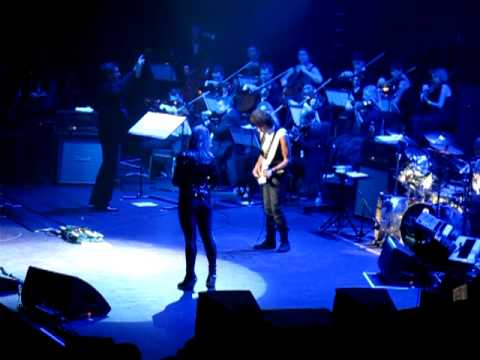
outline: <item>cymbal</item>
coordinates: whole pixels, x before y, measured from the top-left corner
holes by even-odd
[[[426,139],[430,145],[440,146],[444,146],[451,145],[454,143],[453,138],[450,134],[437,132],[432,132],[434,133],[429,133],[424,135]]]
[[[447,155],[461,156],[465,153],[462,150],[455,146],[450,144],[442,145],[431,144],[430,146],[436,151],[442,154]]]

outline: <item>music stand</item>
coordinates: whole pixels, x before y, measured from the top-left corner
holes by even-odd
[[[229,129],[235,144],[242,145],[248,147],[252,147],[260,149],[260,143],[258,137],[258,132],[254,126],[250,125],[246,125],[239,127],[233,127]]]
[[[167,138],[175,132],[178,128],[184,124],[186,117],[154,112],[147,112],[136,124],[129,129],[128,133],[132,135],[163,140]],[[162,198],[158,196],[145,195],[143,191],[143,177],[144,169],[143,162],[140,160],[139,187],[138,192],[136,196],[124,196],[124,199],[157,199],[172,203],[171,200]]]
[[[349,100],[350,97],[349,92],[345,91],[337,90],[326,90],[325,92],[327,97],[328,103],[333,105],[335,106],[342,107],[344,108]]]
[[[225,112],[231,104],[231,98],[229,97],[219,97],[203,96],[203,99],[205,103],[207,110],[212,112],[213,113],[217,114],[221,114]]]
[[[302,115],[303,107],[304,106],[300,105],[289,104],[289,107],[292,118],[293,121],[296,126],[301,127],[301,119]]]

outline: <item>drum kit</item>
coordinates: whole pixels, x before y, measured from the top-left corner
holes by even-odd
[[[376,219],[375,243],[380,245],[387,234],[391,236],[413,249],[417,246],[414,234],[410,233],[411,223],[423,212],[427,212],[440,218],[464,233],[468,231],[466,227],[471,195],[475,192],[476,178],[480,178],[470,163],[462,158],[463,152],[455,145],[452,137],[443,133],[433,133],[425,135],[427,146],[422,148],[410,139],[399,153],[396,172],[394,176],[397,183],[401,188],[398,195],[395,187],[394,194],[381,193],[378,199],[375,217]]]

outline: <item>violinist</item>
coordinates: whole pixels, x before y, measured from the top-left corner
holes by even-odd
[[[237,154],[239,149],[235,145],[232,135],[231,130],[235,128],[240,128],[242,120],[240,113],[228,102],[223,105],[222,114],[215,114],[220,118],[217,120],[207,121],[204,123],[209,129],[211,131],[213,140],[212,145],[212,151],[217,160],[217,172],[219,175],[219,184],[233,186],[237,186],[240,176],[237,170],[238,157]]]
[[[411,87],[411,83],[405,72],[402,63],[397,60],[392,62],[390,69],[390,74],[391,78],[387,80],[383,77],[380,77],[377,82],[377,86],[380,91],[380,106],[383,111],[400,113],[402,109],[402,101],[405,93]]]
[[[366,62],[364,57],[361,52],[353,52],[351,62],[352,66],[352,70],[343,70],[339,76],[340,80],[348,83],[347,87],[350,91],[354,101],[362,101],[362,90],[365,85],[366,79]]]
[[[260,69],[260,102],[267,102],[271,104],[273,108],[277,108],[281,105],[282,99],[282,91],[281,87],[277,81],[270,82],[273,77],[274,70],[271,63],[266,62],[261,64]]]
[[[366,70],[366,65],[367,63],[362,52],[356,51],[352,53],[351,70],[345,70],[341,72],[338,78],[343,85],[341,85],[349,91],[349,99],[345,106],[345,111],[341,117],[342,121],[338,125],[337,132],[342,133],[351,133],[357,131],[361,120],[359,120],[357,110],[363,106],[364,97],[363,99],[364,88],[370,83],[370,77]]]
[[[431,71],[431,82],[423,85],[420,94],[420,100],[421,106],[420,113],[411,119],[412,135],[418,139],[422,139],[425,133],[437,131],[452,131],[452,114],[452,99],[453,95],[452,90],[448,82],[448,74],[446,68],[440,67]]]
[[[412,108],[411,82],[407,75],[401,62],[397,60],[392,62],[390,69],[390,79],[385,79],[384,77],[380,77],[377,82],[378,94],[378,104],[379,110],[383,112],[383,115],[386,129],[398,132],[403,132]]]
[[[297,187],[297,184],[301,182],[300,192],[305,196],[314,197],[319,193],[319,185],[326,161],[327,151],[327,146],[331,130],[331,123],[326,121],[325,112],[327,104],[323,96],[316,93],[315,88],[310,84],[306,84],[302,90],[303,99],[300,103],[290,100],[289,104],[296,107],[301,106],[300,117],[290,131],[292,139],[292,152],[294,156],[294,161],[292,165],[293,187]]]
[[[247,49],[247,56],[248,64],[246,68],[242,71],[242,74],[246,76],[257,77],[259,76],[260,68],[260,54],[256,46],[249,46]]]
[[[284,93],[288,98],[292,98],[296,100],[301,98],[302,94],[302,90],[305,84],[319,85],[323,82],[323,77],[319,69],[311,62],[309,52],[304,48],[300,48],[297,54],[298,62],[296,66],[290,68],[287,72],[281,79],[281,83],[284,88]]]
[[[210,92],[213,96],[224,97],[228,96],[230,91],[228,84],[225,83],[225,77],[223,67],[219,65],[215,65],[212,69],[208,68],[206,72],[209,76],[211,72],[211,78],[205,81],[204,86],[206,90]]]

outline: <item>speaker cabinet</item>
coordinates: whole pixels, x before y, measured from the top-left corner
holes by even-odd
[[[262,313],[255,299],[250,291],[210,291],[200,293],[198,298],[195,331],[195,337],[202,339],[210,339],[214,340],[223,339],[227,336],[232,340],[237,341],[248,336],[252,336],[255,331],[259,329],[263,319]]]
[[[337,288],[335,295],[333,309],[333,314],[336,325],[345,329],[350,329],[359,327],[376,326],[381,322],[385,320],[396,312],[396,308],[386,289],[358,288]]]
[[[380,272],[384,280],[392,282],[406,282],[413,281],[419,273],[420,269],[419,259],[416,256],[411,250],[390,236],[386,236],[378,262]]]
[[[374,217],[378,198],[381,191],[387,193],[390,187],[391,182],[389,178],[389,171],[366,166],[360,166],[359,171],[368,174],[368,178],[359,180],[357,184],[356,190],[354,212],[355,215],[363,217]]]
[[[97,174],[102,161],[102,151],[100,143],[94,138],[79,139],[75,138],[73,139],[61,139],[59,143],[59,155],[57,179],[57,183],[76,184],[94,184],[96,179]]]
[[[111,307],[99,292],[89,284],[79,278],[33,267],[29,267],[23,287],[21,296],[22,304],[25,310],[46,316],[51,316],[57,319],[76,320],[93,317],[104,317],[110,312]]]

